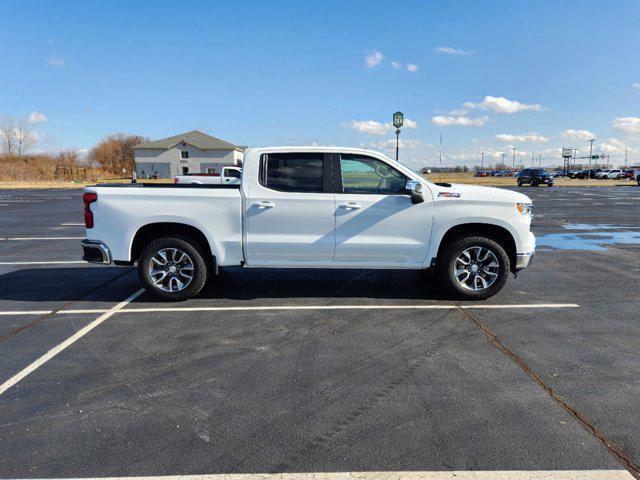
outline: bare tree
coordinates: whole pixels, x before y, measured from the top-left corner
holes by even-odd
[[[117,133],[106,137],[93,147],[90,153],[90,159],[94,162],[100,165],[103,169],[115,174],[121,174],[123,169],[127,171],[133,171],[135,163],[135,156],[134,147],[148,140],[142,136],[123,133]]]
[[[15,155],[20,157],[26,154],[36,143],[36,136],[27,120],[21,119],[17,121],[11,116],[7,116],[0,123],[0,144],[2,149],[2,153],[7,156],[11,156]]]
[[[36,143],[36,137],[31,127],[26,119],[20,119],[14,131],[15,133],[15,138],[17,155],[20,157],[27,153]]]
[[[0,146],[4,155],[10,156],[14,154],[15,148],[15,122],[14,118],[10,116],[6,116],[1,119],[0,124]]]

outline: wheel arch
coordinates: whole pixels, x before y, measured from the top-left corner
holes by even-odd
[[[508,256],[510,262],[511,272],[515,271],[515,266],[517,262],[517,249],[515,240],[511,232],[505,228],[499,225],[484,223],[466,223],[453,226],[446,231],[439,242],[436,259],[441,258],[443,248],[454,239],[463,236],[484,235],[494,240],[504,248]]]
[[[130,254],[131,261],[133,262],[138,260],[142,251],[147,244],[153,240],[165,236],[182,236],[192,238],[200,244],[205,250],[205,254],[209,262],[215,265],[215,256],[212,249],[212,246],[204,233],[196,227],[184,223],[174,222],[155,222],[140,227],[134,235],[131,243]]]

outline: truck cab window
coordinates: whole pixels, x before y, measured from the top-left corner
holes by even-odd
[[[273,153],[262,157],[260,177],[261,185],[270,189],[285,192],[296,192],[319,193],[323,192],[324,174],[324,161],[322,153]]]
[[[235,169],[228,169],[224,172],[227,177],[236,178],[241,178],[241,173],[239,170]]]
[[[362,194],[391,194],[404,193],[407,177],[386,163],[374,158],[359,155],[345,154],[341,154],[340,164],[341,166],[343,193]]]

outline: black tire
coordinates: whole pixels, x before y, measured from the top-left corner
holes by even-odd
[[[505,249],[496,241],[481,234],[470,236],[456,237],[443,247],[441,258],[438,258],[436,277],[440,285],[448,292],[457,298],[471,300],[483,300],[491,297],[500,291],[505,284],[510,270],[510,261]],[[498,260],[498,275],[494,283],[482,290],[472,290],[464,287],[457,279],[455,273],[455,265],[456,259],[465,250],[476,245],[490,250]]]
[[[148,292],[157,298],[166,301],[182,301],[196,296],[202,289],[206,283],[209,274],[206,251],[199,243],[190,237],[177,236],[159,237],[152,241],[143,249],[138,262],[138,273],[140,281]],[[149,267],[153,257],[164,249],[177,249],[185,253],[191,261],[193,268],[193,273],[192,278],[183,290],[169,291],[164,290],[153,282],[149,274]]]
[[[523,182],[520,180],[517,181],[518,187],[522,187],[523,186]]]
[[[554,184],[552,183],[550,183],[546,185],[549,187],[553,187]]]

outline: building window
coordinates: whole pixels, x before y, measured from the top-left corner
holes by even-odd
[[[181,150],[181,159],[188,159],[189,157],[189,151],[183,150]]]

